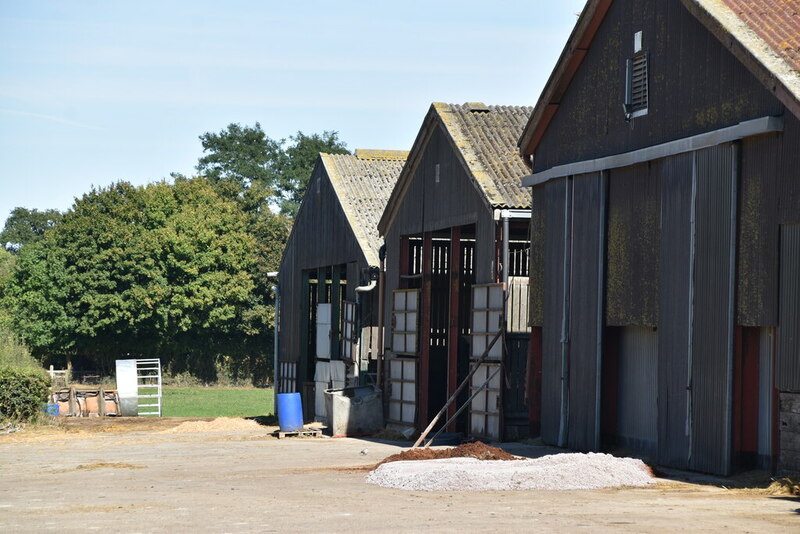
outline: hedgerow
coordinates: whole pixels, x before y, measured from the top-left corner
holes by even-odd
[[[6,367],[0,367],[0,420],[28,421],[36,417],[41,408],[42,403],[47,400],[49,389],[48,379],[36,372],[24,370],[18,370]]]

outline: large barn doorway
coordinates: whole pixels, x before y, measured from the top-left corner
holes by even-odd
[[[335,265],[304,271],[301,303],[301,349],[305,349],[300,358],[300,368],[298,374],[298,382],[302,383],[304,420],[325,420],[327,416],[324,399],[324,389],[336,386],[343,387],[345,379],[344,363],[341,357],[343,313],[347,282],[345,265]]]
[[[403,238],[401,263],[402,267],[400,285],[401,289],[419,289],[421,293],[418,397],[419,401],[418,424],[423,428],[434,417],[467,374],[469,365],[469,350],[470,288],[475,282],[474,256],[475,246],[475,225],[466,225]],[[466,412],[458,421],[452,423],[447,430],[467,432]],[[448,418],[455,413],[456,407],[454,403],[448,413]],[[458,405],[466,401],[467,392],[463,392]],[[440,425],[447,419],[441,418]]]
[[[418,427],[423,428],[431,421],[469,373],[470,359],[477,357],[472,350],[473,288],[476,284],[476,225],[465,225],[401,238],[401,259],[400,288],[420,290],[418,368]],[[493,248],[495,265],[492,283],[500,284],[506,274],[508,284],[501,305],[505,319],[501,327],[508,336],[497,347],[502,353],[500,360],[508,364],[497,378],[501,392],[495,402],[500,420],[490,438],[500,439],[507,434],[513,439],[529,435],[530,423],[528,404],[539,391],[526,391],[530,330],[528,323],[529,288],[528,279],[530,258],[527,221],[520,216],[508,223],[508,236],[503,236],[503,228],[499,221]],[[448,425],[447,431],[471,434],[469,411],[464,411],[460,417]],[[464,388],[456,402],[450,405],[447,416],[440,419],[439,425],[454,415],[458,408],[466,403],[470,395],[469,388]],[[508,244],[507,256],[502,246],[505,239]]]

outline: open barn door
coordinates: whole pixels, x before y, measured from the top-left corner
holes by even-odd
[[[392,352],[389,364],[389,407],[388,422],[407,427],[413,427],[416,422],[417,400],[417,380],[419,345],[419,314],[420,290],[393,290],[392,307]]]
[[[486,360],[480,366],[471,379],[470,388],[472,394],[488,381],[481,391],[473,398],[470,408],[470,435],[490,441],[497,441],[501,440],[502,402],[502,372],[504,344],[502,339],[492,346]],[[502,284],[486,284],[472,286],[472,344],[470,357],[474,361],[480,359],[492,339],[499,332],[504,329],[504,293]]]

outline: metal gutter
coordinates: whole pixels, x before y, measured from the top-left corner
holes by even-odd
[[[547,170],[522,177],[522,186],[531,187],[545,183],[550,180],[574,175],[583,174],[624,167],[694,151],[742,139],[748,137],[774,132],[781,132],[784,128],[784,121],[783,117],[769,116],[742,122],[733,126],[621,154],[557,166]]]

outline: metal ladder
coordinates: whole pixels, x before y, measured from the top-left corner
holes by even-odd
[[[162,380],[160,359],[135,359],[136,365],[137,388],[138,408],[138,416],[149,415],[161,417],[162,411]],[[140,399],[145,399],[144,404]]]

